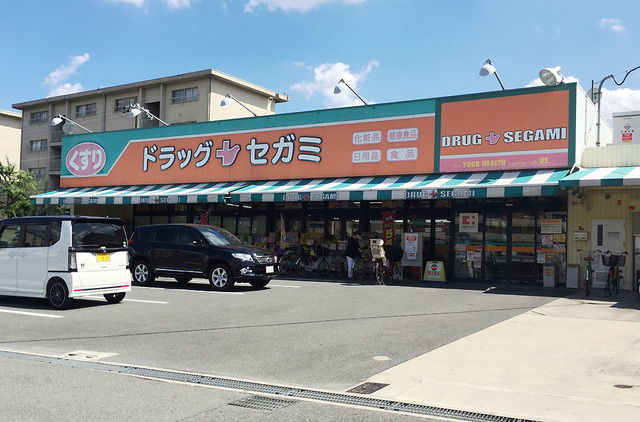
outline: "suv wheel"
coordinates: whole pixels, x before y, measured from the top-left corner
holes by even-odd
[[[209,281],[211,285],[214,290],[226,291],[231,289],[234,285],[234,281],[230,271],[227,265],[220,263],[213,265],[210,271],[209,276]]]
[[[136,261],[133,267],[133,278],[135,283],[141,285],[147,285],[152,284],[155,278],[153,270],[145,259],[144,260]]]

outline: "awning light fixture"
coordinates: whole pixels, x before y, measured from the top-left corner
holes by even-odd
[[[352,88],[346,83],[344,79],[340,79],[338,83],[335,87],[334,90],[334,94],[338,94],[341,93],[342,89],[341,90],[340,84],[344,84],[354,95],[362,101],[364,105],[368,105],[366,101]]]
[[[137,117],[144,112],[148,118],[152,120],[154,119],[158,121],[166,126],[169,126],[169,124],[165,122],[153,114],[147,109],[143,107],[138,103],[134,104],[136,105],[131,105],[129,108],[129,116],[133,118]]]
[[[75,131],[75,127],[79,127],[83,129],[89,133],[93,133],[92,131],[72,120],[61,114],[60,114],[53,118],[51,122],[51,126],[56,126],[66,121],[66,122],[63,126],[63,132],[67,135],[72,135]]]
[[[220,104],[220,106],[228,106],[231,101],[232,100],[239,104],[245,109],[251,113],[254,117],[257,117],[257,114],[255,113],[246,106],[232,95],[228,93],[225,96],[222,100]]]
[[[542,82],[547,86],[555,86],[564,82],[565,78],[560,72],[561,68],[559,65],[555,67],[542,69],[539,73],[539,77]]]
[[[487,76],[493,74],[495,75],[503,91],[505,88],[497,72],[490,59],[487,59],[482,67],[479,72],[480,77],[481,76]]]

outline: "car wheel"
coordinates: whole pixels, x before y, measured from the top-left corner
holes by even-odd
[[[117,303],[121,302],[124,298],[126,294],[125,292],[119,292],[121,293],[104,294],[104,296],[108,303],[114,304]]]
[[[153,270],[150,266],[146,260],[140,260],[136,261],[133,267],[133,278],[135,283],[139,285],[148,285],[154,282],[155,278]]]
[[[220,263],[221,264],[215,264],[211,269],[209,275],[209,281],[211,285],[214,290],[226,291],[231,289],[234,285],[234,281],[231,273],[228,266]]]
[[[263,279],[252,281],[250,283],[253,287],[258,288],[262,288],[269,284],[269,283],[271,279],[267,278],[265,279]]]
[[[59,279],[53,281],[49,283],[47,290],[47,296],[50,306],[55,309],[65,309],[69,306],[73,299],[69,297],[69,292],[65,282]]]
[[[175,277],[176,281],[181,284],[185,284],[192,280],[192,277]]]

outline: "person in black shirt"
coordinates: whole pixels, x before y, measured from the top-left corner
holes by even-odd
[[[348,240],[345,252],[347,257],[348,273],[349,280],[354,278],[353,271],[355,260],[359,257],[360,251],[360,247],[359,240],[361,239],[361,235],[359,231],[355,231],[352,235]]]

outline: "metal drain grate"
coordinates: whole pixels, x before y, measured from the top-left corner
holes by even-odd
[[[254,409],[261,410],[270,411],[279,409],[290,405],[297,402],[293,400],[280,399],[262,396],[253,396],[251,397],[239,400],[229,403],[231,405]]]
[[[71,367],[89,369],[135,376],[158,380],[164,380],[217,387],[244,392],[258,393],[346,405],[392,411],[472,422],[537,422],[533,420],[516,418],[437,407],[425,405],[421,405],[347,394],[295,388],[195,374],[117,364],[110,364],[99,362],[78,360],[5,351],[0,351],[0,357],[58,364]]]

